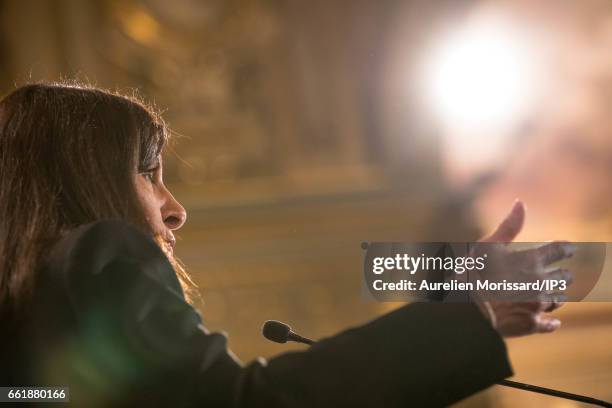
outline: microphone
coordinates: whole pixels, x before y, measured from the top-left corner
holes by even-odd
[[[612,404],[605,401],[586,396],[566,392],[514,381],[507,380],[503,380],[496,384],[504,386],[561,398],[585,403],[603,407],[612,408]],[[284,323],[274,320],[267,320],[262,327],[262,333],[265,338],[276,343],[284,343],[292,341],[309,345],[315,344],[315,341],[299,335],[292,331],[290,326]]]
[[[293,332],[290,327],[286,324],[278,321],[273,320],[269,320],[264,323],[262,329],[262,333],[265,338],[271,341],[278,343],[285,343],[288,341],[292,341],[309,345],[316,343],[313,340],[303,337]]]

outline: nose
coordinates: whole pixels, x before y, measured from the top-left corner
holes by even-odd
[[[180,228],[184,225],[187,216],[186,211],[182,205],[176,200],[170,192],[166,190],[167,196],[165,203],[161,209],[162,213],[162,217],[163,221],[167,228],[171,230],[176,230]]]

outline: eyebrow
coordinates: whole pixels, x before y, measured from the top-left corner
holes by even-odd
[[[154,170],[161,168],[161,160],[159,156],[158,156],[149,162],[143,164],[143,165],[139,166],[139,172],[142,172]]]

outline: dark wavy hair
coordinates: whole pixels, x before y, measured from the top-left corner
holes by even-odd
[[[151,233],[136,192],[133,174],[147,170],[163,151],[169,136],[166,126],[160,116],[136,97],[130,97],[84,85],[67,83],[37,83],[19,87],[0,101],[0,306],[17,306],[32,293],[36,273],[53,243],[77,226],[104,219],[119,219],[128,221],[146,232]],[[187,294],[193,293],[193,284],[180,264],[170,257]]]

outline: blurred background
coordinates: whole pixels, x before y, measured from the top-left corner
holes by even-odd
[[[419,0],[326,0],[0,0],[0,90],[3,94],[28,81],[76,79],[129,93],[137,92],[160,109],[176,135],[165,161],[165,182],[188,210],[188,222],[178,234],[178,253],[200,287],[203,301],[197,304],[209,328],[229,332],[231,347],[244,361],[301,347],[270,344],[259,335],[262,322],[268,319],[284,320],[305,336],[320,338],[361,323],[400,305],[365,301],[361,293],[363,241],[474,240],[494,228],[519,197],[528,207],[527,224],[520,241],[561,239],[612,242],[612,4],[609,0]],[[558,314],[565,323],[557,333],[508,341],[517,380],[612,400],[612,303],[568,303]],[[580,406],[570,402],[494,387],[459,404],[463,407]]]

